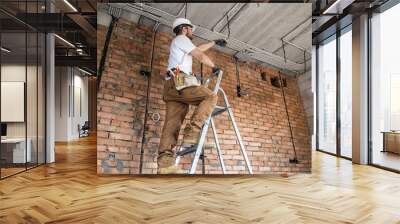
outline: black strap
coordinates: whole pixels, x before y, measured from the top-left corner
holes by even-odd
[[[160,158],[164,156],[172,156],[173,158],[174,154],[172,150],[166,150],[162,152],[160,154],[159,152],[158,158]]]

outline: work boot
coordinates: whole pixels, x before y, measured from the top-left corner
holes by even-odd
[[[186,172],[178,167],[179,166],[173,165],[170,166],[161,168],[158,169],[158,174],[183,174],[188,173]]]
[[[157,173],[160,174],[181,174],[185,173],[185,171],[180,169],[179,167],[175,166],[175,161],[174,154],[172,150],[168,150],[159,154],[157,161],[158,165]]]
[[[187,124],[185,128],[184,129],[184,135],[182,145],[185,146],[189,146],[193,145],[198,144],[198,143],[200,136],[201,128],[198,127],[198,126],[191,124]]]

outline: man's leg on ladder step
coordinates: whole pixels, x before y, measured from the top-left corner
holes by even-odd
[[[178,173],[180,172],[178,168],[174,166],[175,164],[175,153],[172,149],[176,146],[179,135],[179,132],[182,124],[188,111],[189,107],[187,104],[179,102],[173,101],[167,101],[166,104],[167,110],[159,147],[158,163],[158,173],[162,174],[173,173]]]
[[[184,99],[190,104],[197,105],[191,118],[191,121],[186,126],[184,130],[184,135],[183,144],[190,145],[197,144],[199,140],[201,129],[206,120],[210,115],[213,111],[216,105],[217,101],[217,95],[215,94],[209,89],[203,86],[195,87],[189,88],[184,90],[183,95]]]

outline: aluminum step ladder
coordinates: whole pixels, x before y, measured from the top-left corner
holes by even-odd
[[[198,162],[203,153],[203,148],[206,138],[208,128],[210,124],[212,129],[218,157],[221,167],[223,174],[226,174],[226,170],[221,149],[219,142],[213,117],[217,116],[227,111],[236,135],[237,140],[240,146],[240,150],[243,157],[249,174],[254,174],[244,146],[242,140],[239,130],[237,126],[229,103],[226,95],[222,88],[220,88],[223,73],[220,71],[218,78],[213,91],[215,93],[221,93],[223,97],[225,106],[216,106],[211,114],[205,122],[202,128],[198,144],[191,147],[185,147],[181,146],[176,154],[176,159],[175,164],[179,166],[180,158],[184,156],[190,154],[195,153],[192,162],[191,167],[188,173],[191,174],[195,174]],[[206,81],[204,85],[207,87],[209,83],[214,75],[211,75]]]

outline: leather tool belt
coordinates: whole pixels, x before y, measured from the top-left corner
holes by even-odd
[[[167,76],[172,77],[173,80],[175,85],[176,90],[179,91],[184,89],[188,87],[196,86],[200,86],[201,85],[200,81],[196,78],[196,76],[189,74],[187,74],[182,71],[177,70],[177,69],[174,68],[169,70],[168,69]]]

